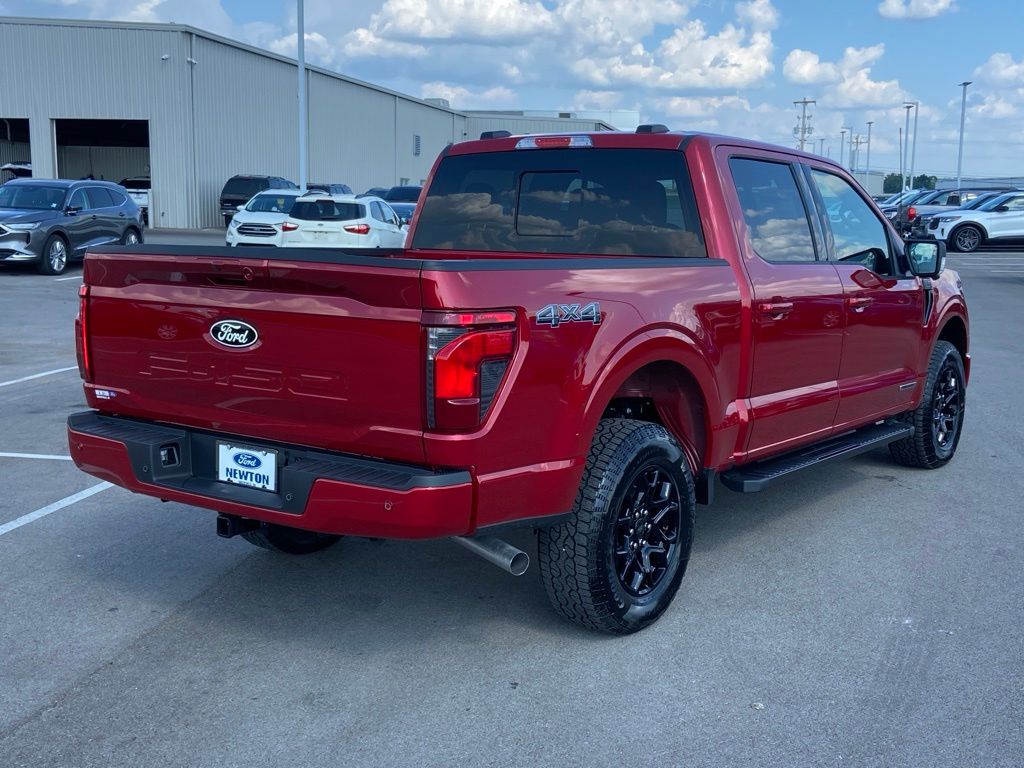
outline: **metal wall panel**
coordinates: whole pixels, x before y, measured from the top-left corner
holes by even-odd
[[[0,69],[0,110],[8,117],[22,117],[30,119],[31,157],[35,177],[52,177],[56,170],[52,119],[140,119],[149,121],[154,200],[159,202],[152,219],[156,226],[186,227],[194,224],[194,169],[191,128],[187,103],[192,66],[188,64],[187,39],[179,30],[97,24],[35,21],[29,23],[0,19],[0,47],[8,64]]]
[[[395,185],[407,178],[412,185],[419,185],[425,180],[437,156],[446,145],[462,139],[462,127],[457,127],[454,116],[427,105],[399,98],[396,102],[397,106],[394,150],[396,174]],[[414,155],[416,135],[420,137],[420,155]]]
[[[62,178],[79,179],[91,174],[96,178],[116,183],[127,177],[148,175],[149,167],[149,149],[142,147],[99,147],[63,146],[58,148],[58,169]]]
[[[296,182],[298,177],[296,67],[274,58],[255,55],[251,52],[196,35],[187,34],[194,42],[193,88],[196,159],[196,177],[199,205],[198,223],[202,226],[224,225],[219,213],[219,196],[226,181],[235,174],[277,175]]]

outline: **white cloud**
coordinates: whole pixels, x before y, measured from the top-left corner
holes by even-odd
[[[622,93],[615,91],[581,90],[576,93],[573,97],[573,105],[571,109],[576,110],[612,110],[618,108],[622,100]]]
[[[971,107],[970,112],[977,117],[999,119],[1017,116],[1019,113],[1017,106],[1008,100],[992,94],[985,94],[982,99],[981,103]]]
[[[1024,60],[1016,63],[1011,54],[1000,52],[992,54],[984,64],[975,69],[974,76],[978,78],[992,83],[1006,85],[1024,85]]]
[[[858,108],[888,105],[898,103],[907,97],[897,80],[880,81],[871,79],[871,66],[883,56],[885,51],[884,43],[872,46],[863,48],[846,48],[841,59],[836,62],[822,61],[816,53],[799,49],[795,49],[788,54],[783,65],[783,72],[786,78],[797,84],[831,84],[822,101],[845,107]]]
[[[878,6],[878,13],[885,18],[898,19],[919,19],[932,18],[948,12],[958,10],[954,0],[884,0]]]
[[[409,58],[419,58],[427,55],[427,49],[422,45],[381,38],[369,29],[359,28],[346,35],[342,49],[349,58],[372,57],[386,57],[395,56]]]
[[[555,16],[540,3],[523,0],[386,0],[380,11],[372,16],[368,30],[381,37],[402,40],[510,41],[523,39],[555,30],[556,25]]]
[[[736,6],[737,17],[740,22],[758,30],[771,30],[778,26],[779,15],[777,10],[772,4],[771,0],[752,0],[740,3]]]
[[[512,109],[518,105],[518,97],[516,93],[502,85],[479,91],[473,91],[465,87],[442,82],[431,82],[424,84],[421,88],[421,98],[441,98],[446,99],[454,109]]]
[[[60,15],[78,18],[141,22],[174,22],[196,26],[214,33],[230,36],[237,33],[237,28],[218,0],[60,0],[55,4],[61,7]]]

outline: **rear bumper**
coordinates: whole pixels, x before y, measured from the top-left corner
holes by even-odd
[[[278,493],[272,493],[220,482],[216,478],[216,442],[229,436],[105,415],[89,410],[68,417],[68,434],[71,456],[79,469],[132,491],[257,520],[326,533],[388,538],[423,539],[467,534],[472,526],[473,484],[469,471],[438,470],[235,437],[231,441],[279,451]],[[175,446],[177,463],[164,467],[160,449]]]

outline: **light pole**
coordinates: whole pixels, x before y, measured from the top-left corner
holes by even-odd
[[[867,123],[868,133],[867,131],[865,180],[865,187],[870,195],[870,176],[871,134],[873,121],[868,121]]]
[[[966,98],[967,88],[971,83],[971,81],[965,81],[959,84],[963,89],[962,98],[960,126],[956,184],[956,189],[960,190],[961,186],[962,164],[966,106]]]
[[[913,107],[913,104],[903,104],[906,112],[905,127],[903,134],[903,145],[904,173],[909,165],[909,146],[910,116],[910,111]],[[906,189],[912,188],[912,180],[907,180]]]
[[[297,0],[297,58],[298,80],[298,140],[299,164],[298,185],[300,190],[305,191],[307,183],[308,163],[307,128],[307,108],[306,69],[304,35],[304,0]]]
[[[848,132],[850,138],[849,142],[849,154],[848,161],[852,167],[853,159],[853,127],[840,127],[844,138]],[[841,152],[840,165],[842,165],[842,154]]]
[[[913,102],[905,102],[905,106],[912,106],[914,110],[914,116],[913,139],[911,147],[910,162],[910,182],[913,186],[916,155],[916,143],[918,123],[919,102],[915,101]]]
[[[819,144],[819,153],[818,151],[819,156],[824,156],[824,146],[825,138],[821,136],[818,140]]]
[[[843,159],[845,146],[845,142],[846,128],[841,128],[840,156],[839,161],[840,166],[844,165],[843,164]]]

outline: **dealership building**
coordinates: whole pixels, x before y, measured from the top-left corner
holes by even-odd
[[[220,222],[219,195],[226,180],[236,174],[273,175],[298,180],[297,61],[183,25],[0,18],[0,47],[8,64],[0,69],[0,164],[30,160],[35,178],[94,178],[115,181],[134,176],[151,176],[150,226],[179,228],[216,226]],[[371,187],[422,183],[444,145],[478,137],[483,130],[507,130],[513,133],[614,130],[606,120],[574,113],[493,112],[477,113],[454,110],[441,100],[424,101],[317,67],[307,67],[309,181],[347,184],[359,192]]]

